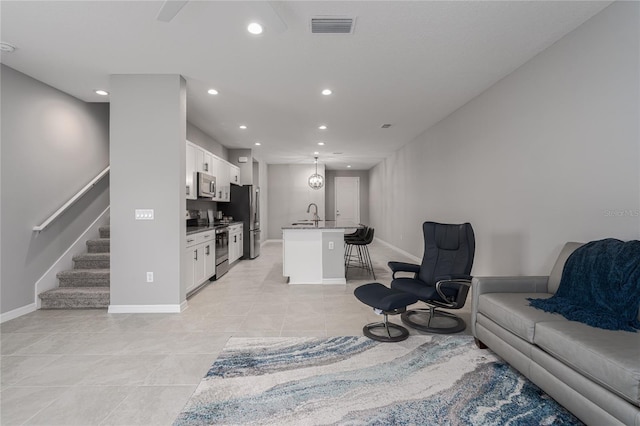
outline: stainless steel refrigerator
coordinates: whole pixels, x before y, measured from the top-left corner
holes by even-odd
[[[217,204],[225,216],[232,216],[234,221],[243,221],[244,239],[243,255],[245,259],[247,258],[254,259],[260,255],[260,244],[261,240],[260,221],[260,204],[259,199],[260,191],[259,187],[251,185],[239,186],[231,185],[230,202]]]

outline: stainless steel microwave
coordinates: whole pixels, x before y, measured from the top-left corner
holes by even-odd
[[[209,175],[205,173],[198,172],[197,177],[198,175],[198,197],[205,198],[214,198],[216,194],[216,177]]]

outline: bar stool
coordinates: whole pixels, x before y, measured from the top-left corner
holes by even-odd
[[[368,249],[368,245],[373,241],[375,229],[373,228],[367,228],[365,236],[361,238],[356,237],[354,238],[345,239],[346,248],[345,251],[345,276],[348,272],[349,267],[359,267],[371,272],[374,279],[376,279],[371,258]],[[356,255],[353,254],[353,248],[356,247]]]

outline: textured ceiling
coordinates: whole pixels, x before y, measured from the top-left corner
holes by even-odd
[[[312,163],[315,150],[329,169],[345,169],[348,163],[355,169],[368,169],[606,7],[610,2],[553,1],[453,2],[357,2],[353,1],[295,2],[231,2],[189,1],[169,23],[155,20],[163,1],[84,1],[62,2],[1,1],[1,40],[18,46],[15,52],[1,56],[2,63],[88,102],[105,102],[92,91],[100,87],[109,90],[109,74],[176,73],[187,78],[188,120],[227,147],[254,148],[268,163]],[[310,17],[323,15],[356,17],[355,32],[344,35],[310,34]],[[252,36],[244,29],[251,19],[263,19],[266,31],[260,36]],[[322,88],[332,88],[334,95],[321,96]],[[217,88],[219,96],[207,95],[208,88]],[[278,15],[286,28],[277,28]],[[379,128],[384,123],[393,124],[388,130]],[[317,130],[319,124],[327,124],[328,130]],[[249,129],[239,130],[239,124],[246,124]]]

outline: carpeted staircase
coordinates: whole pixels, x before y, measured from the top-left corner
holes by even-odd
[[[73,257],[74,269],[58,273],[59,287],[39,294],[41,301],[41,309],[71,309],[108,308],[110,300],[110,226],[99,227],[100,239],[86,241],[88,253]]]

